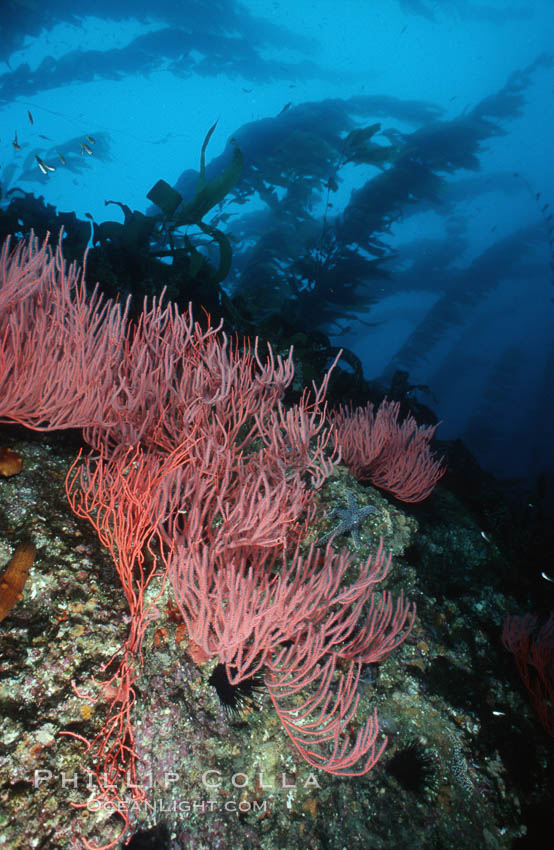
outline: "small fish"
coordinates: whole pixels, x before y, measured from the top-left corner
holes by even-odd
[[[85,152],[89,155],[92,155],[93,153],[89,146],[85,143],[81,142],[81,150],[80,152],[82,156]]]
[[[548,575],[548,574],[543,571],[542,573],[541,571],[541,577],[545,580],[549,582],[554,582],[554,579]]]
[[[58,156],[62,165],[66,165],[66,160],[62,154],[58,152]]]
[[[401,31],[400,33],[401,35],[406,31],[407,27],[407,25],[404,25],[404,26]]]
[[[32,125],[34,124],[34,120],[30,110],[27,110],[27,113],[30,124]]]
[[[452,102],[457,99],[457,96],[453,96],[450,98],[450,102]]]
[[[544,212],[549,208],[549,204],[547,203],[543,205],[542,212]]]
[[[482,530],[481,529],[480,533],[482,537],[486,542],[490,543],[490,540],[486,533]]]
[[[92,136],[88,135],[87,134],[86,138],[91,144],[95,144],[96,142],[96,141]]]
[[[278,114],[279,115],[283,114],[283,113],[289,109],[292,104],[292,102],[288,102],[282,109]]]
[[[56,171],[55,167],[54,167],[46,163],[37,155],[34,156],[40,169],[43,174],[46,175],[50,172]]]
[[[21,150],[21,146],[19,145],[17,135],[17,131],[15,131],[14,135],[14,139],[12,142],[13,147],[17,150]]]
[[[36,553],[36,547],[31,542],[19,544],[6,568],[0,577],[0,621],[6,617],[22,597],[24,587],[28,578],[30,568],[33,563]]]
[[[493,716],[498,716],[496,717],[505,716],[506,713],[498,710],[493,710],[492,712]]]
[[[540,199],[541,195],[540,191],[539,193],[538,191],[535,196],[537,200]]]
[[[252,93],[254,89],[242,88],[242,91],[246,93]]]
[[[491,232],[494,232],[496,230],[497,226],[495,225],[491,228]]]
[[[52,140],[51,137],[45,136],[47,135],[39,134],[38,133],[39,138],[50,141]]]

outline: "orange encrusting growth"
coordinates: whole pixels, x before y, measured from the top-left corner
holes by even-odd
[[[23,460],[20,455],[8,448],[0,448],[0,475],[3,477],[8,477],[17,474],[21,471],[23,464]]]
[[[22,597],[23,589],[28,577],[29,571],[35,557],[36,551],[35,545],[31,543],[22,543],[16,549],[4,572],[0,578],[0,622],[6,617]]]

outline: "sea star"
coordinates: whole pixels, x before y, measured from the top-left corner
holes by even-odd
[[[330,513],[330,517],[337,517],[340,521],[338,525],[319,540],[316,545],[320,546],[325,544],[334,537],[351,532],[355,545],[360,545],[359,530],[360,525],[368,515],[379,512],[374,506],[370,505],[359,508],[352,492],[347,491],[347,498],[348,504],[347,508],[340,509],[340,508],[335,509]]]

